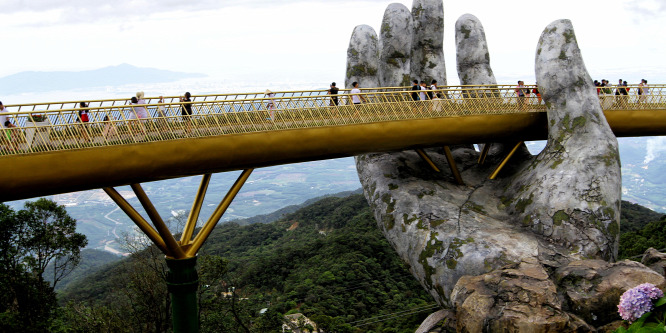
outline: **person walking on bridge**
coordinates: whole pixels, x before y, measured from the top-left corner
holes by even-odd
[[[18,127],[11,122],[6,114],[8,111],[0,101],[0,127],[4,133],[2,135],[2,141],[5,141],[5,136],[8,143],[9,149],[12,150],[18,149],[12,139],[12,133],[11,128],[15,128]]]
[[[361,93],[358,82],[353,82],[352,85],[353,89],[350,92],[350,94],[352,102],[356,109],[354,116],[358,116],[359,112],[359,107],[362,102],[366,102],[365,98]]]
[[[519,81],[517,86],[515,90],[517,98],[517,103],[519,110],[524,111],[526,111],[526,94],[529,94],[529,88],[524,87],[524,81],[520,80]]]
[[[337,106],[339,105],[338,96],[337,97],[339,90],[336,86],[336,82],[332,82],[330,86],[330,88],[327,92],[328,95],[331,95],[329,106]]]
[[[184,95],[179,98],[182,103],[181,108],[181,112],[184,123],[185,121],[186,128],[186,132],[189,133],[191,132],[191,123],[192,109],[191,98],[190,100],[191,95],[190,92],[186,92]]]
[[[271,90],[267,89],[265,92],[265,97],[269,98],[266,104],[266,109],[269,110],[269,114],[270,120],[275,120],[275,115],[274,115],[276,107],[275,97],[276,95]]]

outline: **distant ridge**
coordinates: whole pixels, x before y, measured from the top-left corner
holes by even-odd
[[[142,68],[126,64],[116,65],[93,70],[81,71],[55,71],[49,72],[27,71],[14,74],[0,78],[0,95],[34,92],[38,92],[107,86],[116,86],[139,83],[158,83],[175,81],[186,78],[206,77],[205,74],[177,72],[152,68]]]

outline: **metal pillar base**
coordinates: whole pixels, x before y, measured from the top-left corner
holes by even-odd
[[[167,258],[166,261],[169,271],[167,274],[167,284],[171,299],[173,331],[175,333],[197,333],[199,330],[197,291],[199,282],[196,267],[196,262],[197,256],[185,259],[171,259]]]

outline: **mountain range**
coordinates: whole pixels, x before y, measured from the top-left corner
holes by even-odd
[[[0,78],[0,92],[5,95],[33,92],[41,92],[57,90],[67,90],[111,86],[118,86],[126,84],[141,84],[171,82],[189,78],[199,78],[206,77],[206,74],[178,72],[151,68],[138,67],[128,64],[115,65],[98,69],[81,71],[29,71],[21,72]]]

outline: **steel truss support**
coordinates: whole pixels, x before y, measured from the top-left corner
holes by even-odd
[[[431,159],[425,152],[423,149],[418,148],[416,151],[419,155],[433,170],[434,171],[438,173],[441,172],[440,170],[434,163]]]
[[[451,171],[456,181],[460,185],[465,185],[461,175],[458,170],[455,161],[453,157],[449,146],[444,146],[445,155]],[[441,172],[440,170],[434,163],[424,150],[419,148],[415,150],[423,160],[436,172]]]
[[[486,143],[484,145],[478,160],[478,164],[482,165],[483,163],[484,165],[487,156],[489,152],[490,146],[491,148],[491,143]]]
[[[459,185],[465,185],[464,181],[463,181],[462,177],[457,168],[457,166],[453,157],[449,146],[444,146],[445,155],[446,157],[452,173],[456,181]]]
[[[197,287],[199,282],[196,267],[196,255],[254,169],[245,169],[241,174],[213,213],[195,237],[192,239],[210,180],[211,174],[203,175],[201,183],[194,201],[180,241],[177,241],[160,216],[140,184],[131,184],[132,189],[155,227],[151,226],[114,188],[104,188],[104,190],[140,229],[165,255],[169,271],[167,275],[167,284],[171,299],[172,309],[173,331],[177,333],[198,333]]]
[[[523,141],[519,141],[502,161],[489,177],[491,180],[496,178],[499,173],[506,164],[515,153],[518,149],[523,143]]]

